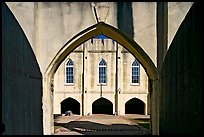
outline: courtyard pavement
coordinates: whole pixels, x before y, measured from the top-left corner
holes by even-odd
[[[149,115],[142,115],[130,114],[119,116],[100,114],[95,114],[93,115],[81,116],[77,115],[65,116],[60,116],[56,118],[55,119],[55,125],[58,126],[63,126],[57,129],[56,128],[54,135],[150,135],[150,134],[149,130],[127,119],[130,118],[142,118],[149,119]]]

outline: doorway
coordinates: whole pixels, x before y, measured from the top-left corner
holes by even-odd
[[[80,103],[74,99],[69,97],[70,98],[68,98],[64,100],[60,103],[61,105],[61,114],[65,114],[66,111],[70,111],[74,114],[80,115]]]
[[[111,103],[112,102],[104,98],[101,98],[97,99],[97,100],[93,102],[92,107],[92,114],[111,114],[112,116],[113,112],[113,104]]]
[[[131,99],[125,103],[125,114],[143,114],[144,116],[145,112],[145,103],[139,99],[135,98],[133,98]]]

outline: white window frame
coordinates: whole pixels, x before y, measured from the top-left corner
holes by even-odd
[[[107,61],[106,63],[105,59],[101,58],[103,59],[100,59],[99,63],[98,61],[98,73],[97,78],[98,76],[98,85],[106,85],[107,84]],[[105,67],[105,79],[106,83],[100,83],[99,80],[100,82],[99,73],[100,68],[99,70],[100,67]],[[106,64],[106,65],[102,65],[104,66],[100,65],[99,65],[102,60],[104,60]]]
[[[74,85],[74,61],[73,63],[72,59],[69,58],[65,63],[65,82],[64,80],[65,84],[66,85]],[[73,69],[73,83],[67,83],[67,79],[66,68],[68,67],[72,67]],[[72,66],[68,66],[67,63],[70,61],[72,61],[73,65]]]
[[[131,74],[130,77],[131,75],[130,81],[131,79],[131,85],[140,85],[140,63],[135,59],[134,59],[131,64],[131,72],[130,70]],[[133,77],[132,72],[133,67],[136,68],[138,68],[138,83],[133,83],[132,78]],[[133,66],[133,64],[136,60],[138,64],[138,66]]]

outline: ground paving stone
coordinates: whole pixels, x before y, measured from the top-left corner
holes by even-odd
[[[55,119],[55,125],[60,124],[64,126],[55,130],[54,136],[55,135],[150,135],[150,134],[149,130],[141,126],[136,123],[131,122],[133,121],[128,120],[128,118],[149,118],[149,116],[134,115],[130,115],[118,116],[109,115],[97,114],[99,115],[79,116],[62,116]]]

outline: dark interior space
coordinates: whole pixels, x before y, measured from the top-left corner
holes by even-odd
[[[113,114],[113,104],[108,100],[104,98],[101,98],[93,102],[92,107],[92,114]]]
[[[145,104],[140,100],[136,98],[134,98],[130,100],[125,103],[125,114],[144,114],[144,112]]]
[[[61,113],[64,114],[65,112],[66,111],[70,111],[68,110],[72,111],[73,115],[74,114],[80,115],[80,103],[74,99],[72,98],[68,98],[64,100],[61,102]]]

